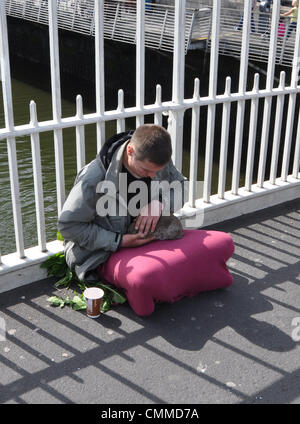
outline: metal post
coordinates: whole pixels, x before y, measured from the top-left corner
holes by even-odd
[[[145,96],[145,0],[137,0],[137,11],[136,16],[137,20],[136,27],[136,106],[141,112],[144,108]],[[139,114],[136,118],[136,126],[138,127],[144,123],[144,116]]]
[[[50,52],[51,82],[53,120],[58,123],[61,122],[61,97],[60,76],[59,53],[58,31],[57,20],[57,0],[49,0],[48,4],[49,10],[49,30]],[[61,211],[64,203],[65,197],[64,172],[63,143],[62,129],[54,129],[54,136],[55,159],[56,173],[57,201],[58,215]]]
[[[186,0],[175,0],[175,14],[174,37],[173,68],[173,77],[172,100],[173,103],[181,105],[184,100],[184,85],[185,63],[185,14]],[[184,108],[178,111],[170,111],[169,118],[169,127],[168,129],[171,134],[172,142],[173,154],[172,158],[175,165],[180,172],[182,168],[182,156],[183,134]]]
[[[124,93],[122,89],[121,88],[118,92],[118,106],[117,110],[120,112],[124,112]],[[120,133],[125,131],[125,119],[121,118],[119,119],[117,119],[117,133]]]
[[[268,62],[266,89],[268,91],[273,91],[274,76],[276,55],[277,43],[278,22],[280,13],[280,0],[275,0],[273,5],[271,33]],[[258,173],[257,183],[258,187],[263,187],[265,175],[265,171],[269,132],[270,121],[272,102],[272,98],[273,97],[269,96],[265,98],[262,133],[261,138],[261,147],[259,160]]]
[[[33,168],[34,188],[35,196],[36,214],[37,226],[38,242],[40,251],[47,251],[46,244],[45,219],[44,212],[44,205],[43,192],[41,159],[40,152],[40,138],[38,133],[31,133],[31,140],[32,160]],[[36,105],[34,101],[30,101],[30,122],[32,126],[36,127],[38,124],[37,118]]]
[[[200,106],[195,106],[192,110],[192,121],[191,138],[190,161],[189,187],[189,206],[193,208],[195,207],[196,195],[197,174],[198,168],[198,155],[199,137],[200,115]],[[198,102],[200,101],[200,80],[196,77],[194,84],[194,92],[193,99]]]
[[[162,27],[160,39],[158,48],[160,49],[162,44],[163,39],[166,25],[168,17],[168,9],[166,9],[164,18]]]
[[[76,125],[76,148],[77,168],[77,172],[78,172],[82,169],[85,164],[85,129],[84,125]],[[82,97],[81,95],[77,95],[76,100],[76,115],[79,119],[83,119],[83,110]]]
[[[94,8],[95,24],[95,60],[96,98],[96,112],[99,117],[99,121],[97,124],[97,150],[99,151],[103,145],[105,141],[105,122],[100,120],[104,114],[105,110],[105,88],[104,65],[104,33],[103,35],[104,27],[104,0],[95,0]]]
[[[249,128],[250,128],[249,134],[248,145],[246,166],[245,185],[245,189],[250,192],[253,180],[253,172],[255,149],[257,129],[257,122],[259,102],[259,98],[258,96],[251,99],[251,107]],[[253,93],[258,95],[259,89],[259,75],[260,74],[256,73],[254,79]]]
[[[296,99],[297,93],[292,93],[289,97],[288,113],[286,127],[284,147],[282,164],[281,177],[282,181],[287,181],[287,179],[289,168],[291,146],[293,129],[293,125],[295,117]],[[292,72],[291,79],[291,87],[296,88],[298,83],[299,73],[300,47],[300,15],[298,17],[295,42],[294,51]],[[297,145],[296,154],[300,146],[298,146],[299,140],[297,140],[296,145]],[[293,167],[295,172],[297,165],[294,161]]]
[[[8,131],[14,131],[13,105],[12,98],[11,79],[10,68],[9,51],[6,16],[5,6],[5,2],[0,2],[0,51],[1,75],[3,95],[3,101],[5,120],[5,124]],[[18,255],[21,258],[25,257],[24,250],[23,228],[22,221],[20,200],[19,183],[17,163],[16,142],[15,137],[9,137],[7,141],[8,161],[10,177],[11,193],[13,213],[16,245]]]
[[[218,191],[218,198],[224,199],[225,188],[226,184],[227,159],[228,155],[228,143],[229,127],[230,119],[231,103],[232,102],[228,101],[223,104],[222,128],[221,141],[220,153],[219,168]],[[226,80],[225,95],[228,99],[231,95],[231,78],[227,76]]]
[[[213,6],[212,29],[212,38],[210,60],[209,90],[209,96],[211,99],[215,99],[217,91],[218,58],[219,48],[219,36],[220,20],[221,2],[217,0],[214,0]],[[203,196],[203,201],[209,203],[210,201],[212,172],[213,156],[214,138],[215,116],[215,110],[216,106],[214,102],[208,105],[207,126],[206,142],[205,161]]]
[[[281,137],[282,122],[285,94],[280,94],[277,98],[276,112],[275,121],[274,133],[272,151],[271,161],[270,180],[270,184],[275,184],[277,174],[278,160],[280,143]],[[280,75],[280,79],[279,88],[284,91],[285,83],[285,73],[283,70]]]
[[[245,104],[245,100],[239,100],[237,107],[236,134],[235,135],[234,161],[233,163],[232,186],[232,193],[237,195],[239,186],[240,174],[241,158],[243,137],[244,119]],[[248,61],[249,45],[251,14],[251,8],[252,2],[244,2],[244,13],[243,28],[242,45],[241,58],[239,80],[239,94],[244,94],[246,89],[248,69]]]

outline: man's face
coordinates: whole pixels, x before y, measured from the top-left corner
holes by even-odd
[[[133,148],[131,151],[130,147],[128,150],[127,148],[127,167],[130,172],[135,176],[139,178],[151,177],[149,178],[153,179],[156,175],[156,173],[163,169],[166,165],[158,165],[146,159],[142,161],[136,159],[136,157]]]

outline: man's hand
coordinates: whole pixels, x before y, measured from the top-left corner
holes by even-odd
[[[122,241],[120,247],[137,247],[148,243],[156,239],[154,238],[156,237],[149,238],[145,238],[143,234],[139,233],[137,234],[124,234],[122,238]]]
[[[163,207],[162,203],[157,200],[153,200],[150,203],[142,208],[140,214],[136,219],[135,225],[135,229],[141,233],[148,234],[149,231],[154,232],[158,221],[161,215]]]

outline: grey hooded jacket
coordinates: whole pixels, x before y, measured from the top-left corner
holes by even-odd
[[[119,174],[122,168],[123,153],[127,142],[124,142],[114,153],[107,169],[105,167],[99,155],[82,169],[77,176],[73,187],[58,218],[58,229],[65,240],[65,253],[66,261],[70,269],[75,272],[80,280],[89,281],[97,281],[99,278],[95,270],[98,266],[107,261],[111,253],[117,251],[122,239],[122,235],[126,233],[130,223],[130,216],[100,216],[97,212],[97,202],[102,195],[97,188],[98,184],[104,180],[112,182],[116,188],[116,202],[122,203],[122,198],[119,194]],[[156,174],[155,180],[172,182],[179,181],[183,187],[183,183],[186,179],[175,167],[171,160],[163,169]],[[174,211],[172,192],[170,198],[170,210]]]

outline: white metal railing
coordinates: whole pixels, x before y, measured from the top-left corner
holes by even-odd
[[[104,38],[127,43],[135,44],[137,39],[136,28],[136,3],[125,0],[111,0],[104,3],[104,17],[103,26]],[[174,7],[160,4],[153,3],[146,7],[144,24],[145,30],[145,47],[167,51],[173,51],[173,40],[175,13]],[[57,13],[58,27],[67,30],[93,36],[95,32],[94,5],[94,0],[59,0]],[[185,53],[188,49],[203,48],[210,48],[211,41],[212,8],[210,0],[202,1],[197,2],[197,9],[187,8],[185,24]],[[240,4],[234,8],[224,7],[220,1],[219,54],[240,57],[242,43],[241,18],[243,14]],[[268,13],[260,12],[258,8],[252,13],[249,43],[249,60],[268,61],[273,9]],[[6,13],[11,16],[44,24],[48,24],[48,6],[45,0],[6,0]],[[295,31],[288,31],[290,18],[286,18],[278,28],[277,46],[275,51],[276,63],[287,66],[292,66],[295,37]],[[283,31],[281,25],[285,26]]]
[[[274,5],[269,13],[260,12],[258,8],[252,14],[251,19],[249,45],[249,59],[254,60],[268,62],[271,39],[271,33],[273,28],[277,28],[277,38],[276,49],[272,50],[275,56],[275,63],[287,66],[292,66],[294,48],[296,37],[296,31],[289,32],[290,17],[274,22],[273,15],[277,13],[277,10],[274,3]],[[243,11],[238,9],[227,9],[223,8],[221,13],[220,32],[220,39],[219,50],[220,54],[240,57],[241,52],[242,30],[240,23],[243,15]]]
[[[136,32],[136,2],[128,0],[110,0],[104,2],[103,18],[103,28],[104,38],[122,42],[134,44],[138,38]],[[146,47],[168,51],[173,51],[173,42],[175,11],[174,7],[157,4],[149,4],[145,9],[144,29],[145,43]],[[94,0],[58,0],[57,17],[58,27],[62,29],[93,36],[95,32]],[[48,25],[48,6],[47,1],[41,0],[6,0],[6,9],[7,15]],[[185,29],[186,51],[190,40],[193,25],[195,10],[191,9],[186,9],[186,24]]]
[[[145,0],[137,0],[136,26],[137,42],[136,67],[137,71],[136,94],[136,107],[124,108],[123,90],[119,91],[118,108],[107,112],[104,107],[105,90],[104,79],[104,0],[95,0],[94,7],[95,32],[96,112],[84,115],[81,96],[77,96],[77,115],[62,118],[61,110],[59,48],[58,37],[57,0],[49,0],[49,29],[53,118],[47,121],[38,122],[35,103],[30,102],[30,120],[28,124],[15,126],[11,90],[11,82],[5,4],[0,2],[0,51],[3,100],[5,115],[5,128],[0,129],[0,142],[7,140],[8,158],[11,186],[16,245],[16,253],[2,257],[0,291],[26,282],[25,270],[21,281],[14,271],[19,269],[28,270],[30,282],[42,278],[39,268],[29,274],[32,266],[42,261],[46,255],[62,247],[46,243],[39,138],[41,133],[51,130],[54,134],[58,214],[65,200],[65,188],[63,166],[63,129],[70,127],[76,128],[77,162],[78,171],[85,164],[84,149],[84,127],[92,123],[97,125],[97,145],[99,150],[105,139],[105,122],[116,121],[118,131],[124,130],[126,118],[136,117],[137,126],[142,123],[145,115],[154,115],[154,122],[162,124],[162,113],[169,113],[169,130],[172,137],[174,162],[180,171],[182,166],[182,147],[184,115],[187,110],[192,109],[190,165],[190,187],[189,200],[184,209],[187,214],[205,214],[204,224],[210,224],[298,197],[300,192],[299,166],[300,158],[300,127],[299,112],[296,108],[296,98],[299,93],[300,24],[297,25],[291,83],[287,86],[285,82],[285,73],[282,72],[279,86],[274,88],[274,69],[280,1],[274,0],[273,21],[270,38],[269,58],[266,87],[259,89],[259,75],[255,76],[253,90],[246,91],[248,65],[251,17],[250,2],[245,2],[239,84],[237,92],[231,92],[231,79],[227,77],[225,93],[218,95],[218,61],[220,37],[220,1],[214,0],[210,60],[210,73],[208,95],[204,97],[200,95],[200,81],[196,78],[193,98],[184,99],[185,27],[185,0],[175,0],[175,14],[172,99],[162,103],[160,86],[156,86],[156,102],[149,105],[144,105],[145,63],[145,41],[144,32]],[[31,137],[37,223],[39,246],[24,251],[22,222],[16,154],[16,137],[27,135]],[[196,198],[194,187],[197,178],[200,112],[208,107],[203,198]],[[225,181],[228,170],[227,163],[231,106],[233,102],[237,102],[236,130],[231,190],[225,192]],[[272,145],[272,159],[270,175],[266,175],[266,159],[270,120],[270,107],[272,100],[276,102],[276,119]],[[214,143],[219,142],[218,194],[212,195],[211,188],[214,158]],[[264,108],[260,151],[255,152],[255,140],[258,123],[258,101],[264,98]],[[281,124],[285,97],[289,98],[282,159],[279,164],[279,157]],[[223,109],[221,139],[216,141],[215,130],[216,105],[222,105]],[[246,186],[240,188],[241,152],[247,148]],[[243,145],[242,140],[245,133],[245,104],[251,101],[251,113],[247,146]],[[259,168],[257,179],[253,176],[254,157],[255,153],[259,156]],[[288,175],[289,163],[293,164],[292,174]],[[299,122],[294,139],[292,129]],[[275,177],[281,168],[281,177]]]

